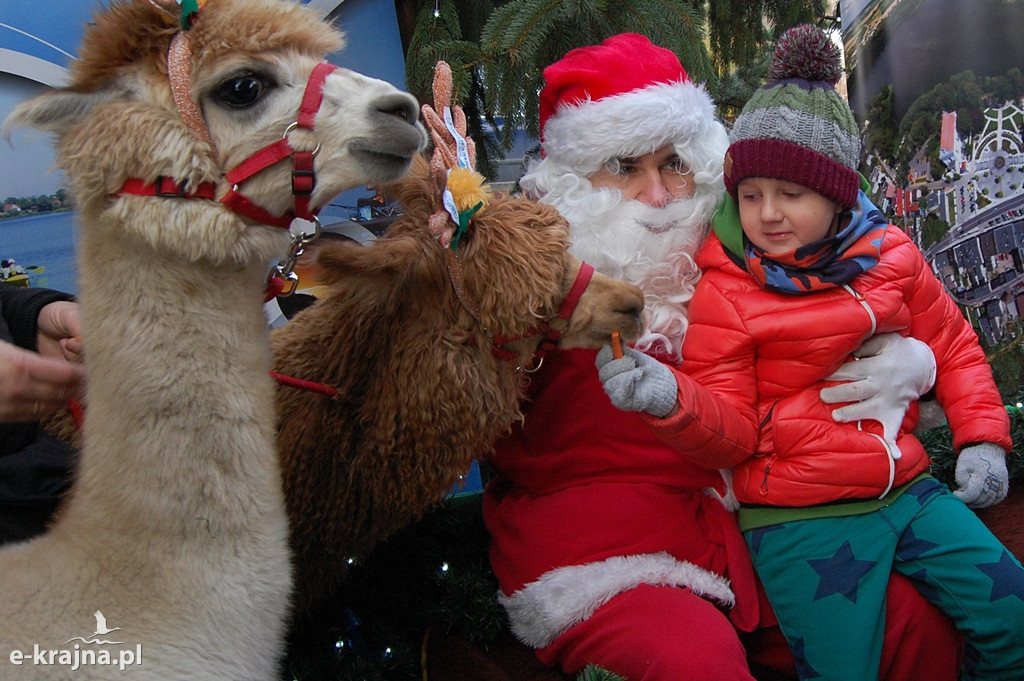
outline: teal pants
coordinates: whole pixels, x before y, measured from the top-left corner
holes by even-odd
[[[931,477],[915,483],[889,505],[871,513],[800,520],[747,530],[744,534],[759,574],[795,657],[801,680],[870,681],[878,678],[884,623],[886,585],[892,570],[908,576],[920,592],[952,618],[966,639],[963,681],[1020,681],[1024,676],[1024,569],[968,507]]]

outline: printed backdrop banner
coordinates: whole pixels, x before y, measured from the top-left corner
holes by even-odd
[[[1024,0],[842,0],[841,6],[849,101],[864,125],[864,141],[872,193],[885,213],[919,243],[939,276],[973,321],[992,358],[1010,354],[1019,367],[1021,316],[1024,312],[1024,148],[1024,43],[1017,34],[1024,23]],[[995,361],[997,379],[1020,382],[1020,375],[1002,375]]]

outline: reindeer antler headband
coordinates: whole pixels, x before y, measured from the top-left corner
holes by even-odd
[[[194,99],[189,91],[191,82],[190,71],[191,48],[186,33],[195,22],[202,7],[206,4],[206,0],[149,0],[150,4],[172,17],[177,17],[182,30],[173,37],[168,52],[167,61],[172,94],[179,113],[186,124],[197,138],[213,147],[213,143],[206,128],[199,105]]]
[[[435,184],[441,194],[444,210],[434,214],[430,220],[431,233],[441,240],[444,246],[457,251],[459,239],[470,229],[472,217],[486,206],[489,190],[484,178],[475,169],[476,156],[474,141],[467,136],[466,118],[462,108],[452,103],[452,74],[450,65],[440,60],[435,67],[433,83],[434,107],[426,104],[422,106],[423,119],[434,141],[434,150],[430,165]]]

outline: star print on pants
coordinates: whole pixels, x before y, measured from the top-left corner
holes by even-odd
[[[908,527],[901,538],[897,547],[896,552],[898,557],[903,560],[912,560],[918,558],[923,554],[939,546],[939,545],[917,537],[912,527]]]
[[[800,679],[806,679],[818,678],[822,677],[805,657],[805,639],[801,637],[793,643],[792,649],[798,674]]]
[[[923,597],[934,603],[940,602],[941,597],[939,591],[928,582],[926,569],[923,569],[906,575],[912,582],[914,586]]]
[[[1024,582],[1020,575],[1020,571],[1008,552],[1004,550],[999,562],[977,564],[977,568],[993,580],[993,585],[990,597],[990,603],[1009,596],[1015,596],[1020,600],[1024,601]]]
[[[756,528],[750,532],[751,538],[751,549],[756,555],[760,550],[761,542],[767,533],[784,528],[786,524],[777,524],[758,528]]]
[[[807,560],[808,564],[819,576],[819,583],[813,600],[817,600],[833,594],[840,594],[856,604],[859,579],[869,572],[877,562],[859,560],[854,557],[851,545],[847,540],[831,558]]]
[[[920,506],[924,506],[927,501],[932,497],[941,493],[942,489],[941,485],[937,481],[931,480],[923,480],[916,483],[906,490],[905,494],[916,498]]]

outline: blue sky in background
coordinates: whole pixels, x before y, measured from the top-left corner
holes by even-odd
[[[843,26],[850,26],[863,9],[871,4],[873,0],[843,0],[839,3]]]
[[[0,11],[0,72],[0,118],[5,118],[16,104],[29,97],[42,93],[63,80],[63,73],[76,51],[80,36],[80,30],[91,15],[91,3],[60,0],[5,0]],[[53,193],[60,185],[61,173],[48,171],[54,162],[50,137],[31,130],[19,129],[13,133],[10,142],[0,141],[0,200],[12,196],[23,196]]]
[[[71,58],[77,51],[81,28],[89,19],[95,6],[92,2],[68,2],[64,0],[5,0],[0,11],[0,49],[28,56],[66,68]],[[3,71],[13,70],[5,57]],[[22,71],[20,67],[15,67],[15,72]]]
[[[68,65],[76,55],[83,27],[100,4],[98,0],[4,0],[0,6],[0,120],[4,120],[16,104],[64,82]],[[331,62],[392,83],[404,90],[404,65],[393,0],[301,0],[323,16],[337,15],[339,26],[348,34],[348,47],[343,53],[329,57]],[[10,142],[0,139],[0,200],[12,196],[31,196],[52,193],[61,186],[62,172],[49,170],[53,164],[52,142],[49,136],[27,128],[13,130]]]

